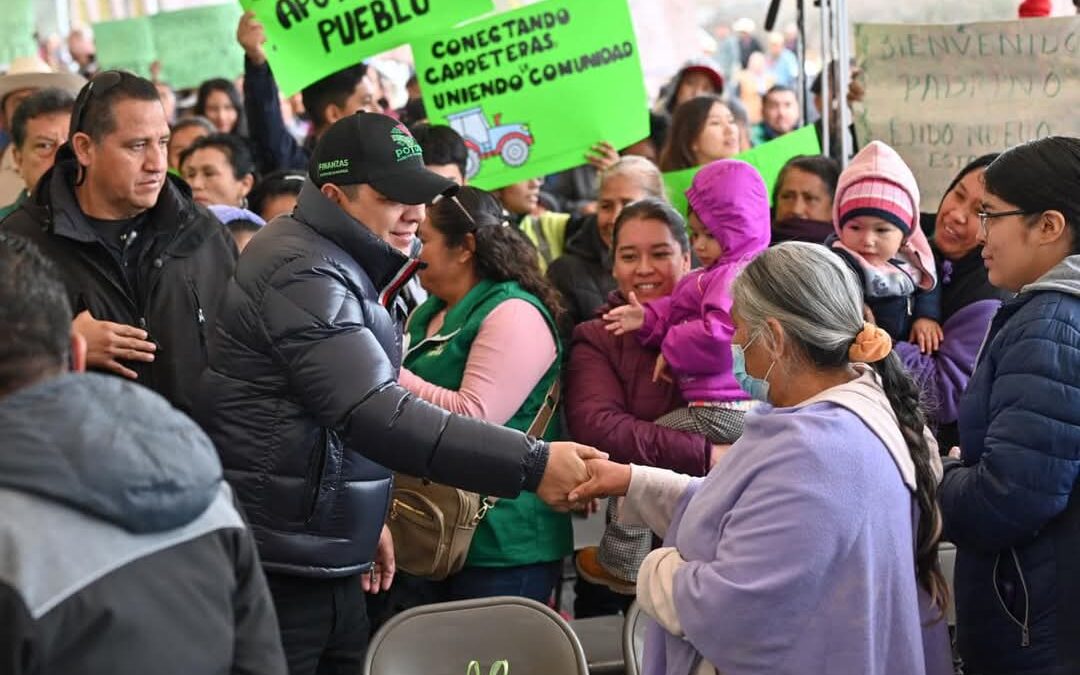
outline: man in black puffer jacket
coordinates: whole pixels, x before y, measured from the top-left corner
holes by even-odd
[[[188,186],[168,176],[165,142],[170,133],[156,87],[148,80],[117,71],[105,71],[84,88],[76,102],[69,141],[58,150],[56,165],[40,179],[30,198],[4,221],[1,229],[28,238],[56,262],[63,275],[74,315],[74,327],[88,339],[88,366],[94,370],[122,375],[152,389],[188,413],[206,360],[206,331],[236,261],[236,246],[224,226],[208,211],[192,201]]]
[[[452,182],[424,168],[420,149],[405,127],[383,114],[359,113],[337,122],[321,137],[293,214],[273,220],[247,246],[225,295],[218,324],[210,340],[210,366],[205,375],[198,415],[215,442],[256,537],[279,617],[283,643],[292,674],[359,671],[368,634],[363,589],[387,590],[393,575],[392,543],[384,523],[390,495],[391,469],[491,495],[510,497],[532,489],[549,503],[565,506],[568,492],[587,476],[582,458],[600,453],[571,443],[546,444],[515,431],[449,413],[414,397],[397,384],[402,348],[401,320],[395,296],[420,265],[389,245],[413,234],[426,213],[423,205],[457,188]]]

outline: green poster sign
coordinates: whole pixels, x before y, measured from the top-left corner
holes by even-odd
[[[236,39],[236,30],[242,11],[237,4],[225,4],[160,13],[150,17],[154,46],[157,58],[162,63],[162,79],[175,88],[197,87],[204,80],[219,77],[231,79],[243,72],[243,51]]]
[[[128,70],[146,78],[150,78],[150,65],[157,59],[150,17],[137,18],[111,21],[93,24],[97,59],[103,68]]]
[[[492,189],[583,164],[586,152],[601,139],[621,148],[648,136],[647,95],[627,0],[546,0],[512,11],[477,20],[450,31],[413,41],[413,54],[428,116],[432,124],[448,124],[463,136],[469,149],[468,178],[477,187]]]
[[[765,182],[771,205],[775,183],[784,164],[793,157],[800,155],[817,155],[822,153],[814,126],[808,125],[800,129],[739,154],[735,157],[756,167]],[[700,167],[693,168],[662,174],[670,203],[685,216],[688,211],[688,204],[685,194]]]
[[[494,10],[492,0],[316,0],[239,0],[244,9],[253,11],[265,28],[267,39],[265,49],[278,86],[288,96],[310,84],[340,70],[357,64],[367,58],[407,43],[417,37],[448,29],[460,22]]]
[[[9,64],[14,58],[35,56],[37,52],[37,47],[34,40],[35,25],[34,6],[33,0],[5,0],[3,10],[0,14],[0,35],[4,36],[0,41],[0,64]]]

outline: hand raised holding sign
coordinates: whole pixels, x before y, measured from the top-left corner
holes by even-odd
[[[246,11],[240,19],[236,36],[238,42],[243,49],[247,57],[256,65],[264,65],[267,61],[265,50],[263,46],[267,39],[264,26],[255,16],[254,11]]]

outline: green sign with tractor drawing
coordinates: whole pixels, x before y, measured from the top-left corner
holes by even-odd
[[[475,20],[448,31],[413,41],[413,50],[428,117],[432,124],[448,124],[464,137],[468,151],[467,178],[476,186],[489,190],[584,164],[587,151],[602,139],[621,149],[648,136],[648,102],[627,0],[548,0]]]

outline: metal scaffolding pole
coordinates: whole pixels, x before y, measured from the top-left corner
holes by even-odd
[[[823,154],[830,155],[831,118],[832,114],[831,105],[830,60],[832,43],[831,31],[830,0],[819,0],[820,13],[822,65],[821,84],[821,99],[822,103],[821,116],[821,142]]]
[[[851,33],[848,22],[847,0],[834,0],[835,4],[834,15],[835,39],[837,47],[836,54],[838,63],[837,74],[837,97],[839,104],[839,125],[841,156],[839,160],[842,167],[846,167],[849,159],[853,152],[851,135],[849,131],[851,126],[851,112],[847,100],[847,94],[849,90],[851,67]]]

